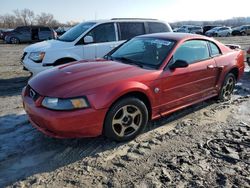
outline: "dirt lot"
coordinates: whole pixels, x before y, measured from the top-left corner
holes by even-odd
[[[12,45],[0,44],[0,178],[0,187],[8,186],[13,187],[250,187],[250,110],[250,74],[248,66],[243,77],[237,85],[233,99],[229,102],[219,103],[213,99],[193,106],[156,121],[150,122],[146,131],[133,141],[122,143],[112,142],[103,137],[88,139],[76,139],[60,140],[46,137],[31,126],[23,109],[20,94],[22,88],[27,82],[29,74],[23,70],[19,62],[23,48],[27,45]],[[250,36],[246,37],[239,37],[219,38],[222,42],[239,44],[244,48],[250,46]]]

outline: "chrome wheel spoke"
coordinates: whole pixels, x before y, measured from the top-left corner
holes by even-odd
[[[141,112],[137,110],[136,111],[130,114],[133,119],[137,116],[142,114],[141,113]]]
[[[142,122],[142,113],[138,107],[134,105],[126,105],[119,108],[113,117],[112,124],[112,126],[113,130],[117,136],[121,137],[133,135],[140,127]]]
[[[122,119],[121,118],[117,119],[113,119],[113,123],[112,121],[113,125],[116,124],[120,124],[121,126],[122,122]]]
[[[129,127],[133,128],[135,131],[140,127],[134,123],[132,123]]]
[[[121,109],[123,113],[123,114],[121,118],[121,119],[125,117],[127,115],[128,115],[129,112],[127,110],[127,106],[123,106],[125,107],[121,107],[123,108]]]
[[[120,137],[123,137],[125,134],[126,127],[125,127],[121,125],[121,129],[120,133],[118,133]]]

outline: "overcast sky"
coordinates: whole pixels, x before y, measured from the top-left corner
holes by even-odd
[[[40,12],[52,13],[57,20],[61,22],[74,21],[80,22],[85,20],[102,19],[108,19],[116,17],[131,18],[154,18],[170,22],[188,20],[198,20],[202,21],[207,20],[212,20],[225,19],[235,17],[243,17],[250,16],[250,0],[205,0],[207,1],[201,0],[0,0],[0,14],[10,13],[14,10],[27,8],[32,10],[37,14],[42,13]]]

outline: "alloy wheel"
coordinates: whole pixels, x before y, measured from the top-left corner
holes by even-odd
[[[127,137],[133,134],[141,127],[142,121],[142,113],[138,107],[134,105],[125,105],[118,110],[113,117],[112,122],[112,128],[115,134],[120,137]]]
[[[229,100],[231,98],[231,94],[233,93],[235,82],[233,77],[229,77],[227,80],[227,81],[224,85],[222,89],[223,98],[226,100]]]
[[[17,38],[11,38],[11,43],[14,44],[18,44],[19,42]]]

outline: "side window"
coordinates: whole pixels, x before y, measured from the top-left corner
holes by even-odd
[[[108,24],[103,24],[98,26],[91,31],[86,35],[91,36],[92,36],[94,40],[94,43],[98,43],[109,42],[116,41],[115,31],[114,24],[112,23],[106,23]]]
[[[173,56],[173,60],[174,62],[177,60],[182,60],[186,61],[190,64],[210,58],[209,57],[209,53],[207,45],[207,42],[202,40],[189,40],[191,41],[187,41],[180,46],[176,51]]]
[[[215,43],[210,42],[209,43],[211,50],[211,56],[213,56],[213,57],[221,54],[220,49],[216,46],[218,45],[213,44]]]
[[[132,38],[136,36],[145,34],[145,32],[144,23],[135,23],[131,22],[130,24],[130,22],[126,23],[125,22],[121,22],[120,24],[119,22],[120,32],[120,40],[127,40]]]
[[[154,33],[165,32],[169,32],[169,30],[165,24],[161,23],[153,22],[149,22],[148,25],[149,29],[149,33]]]
[[[47,27],[40,27],[40,31],[49,31],[51,30]]]
[[[17,30],[20,32],[30,32],[30,28],[28,27],[22,27]]]

